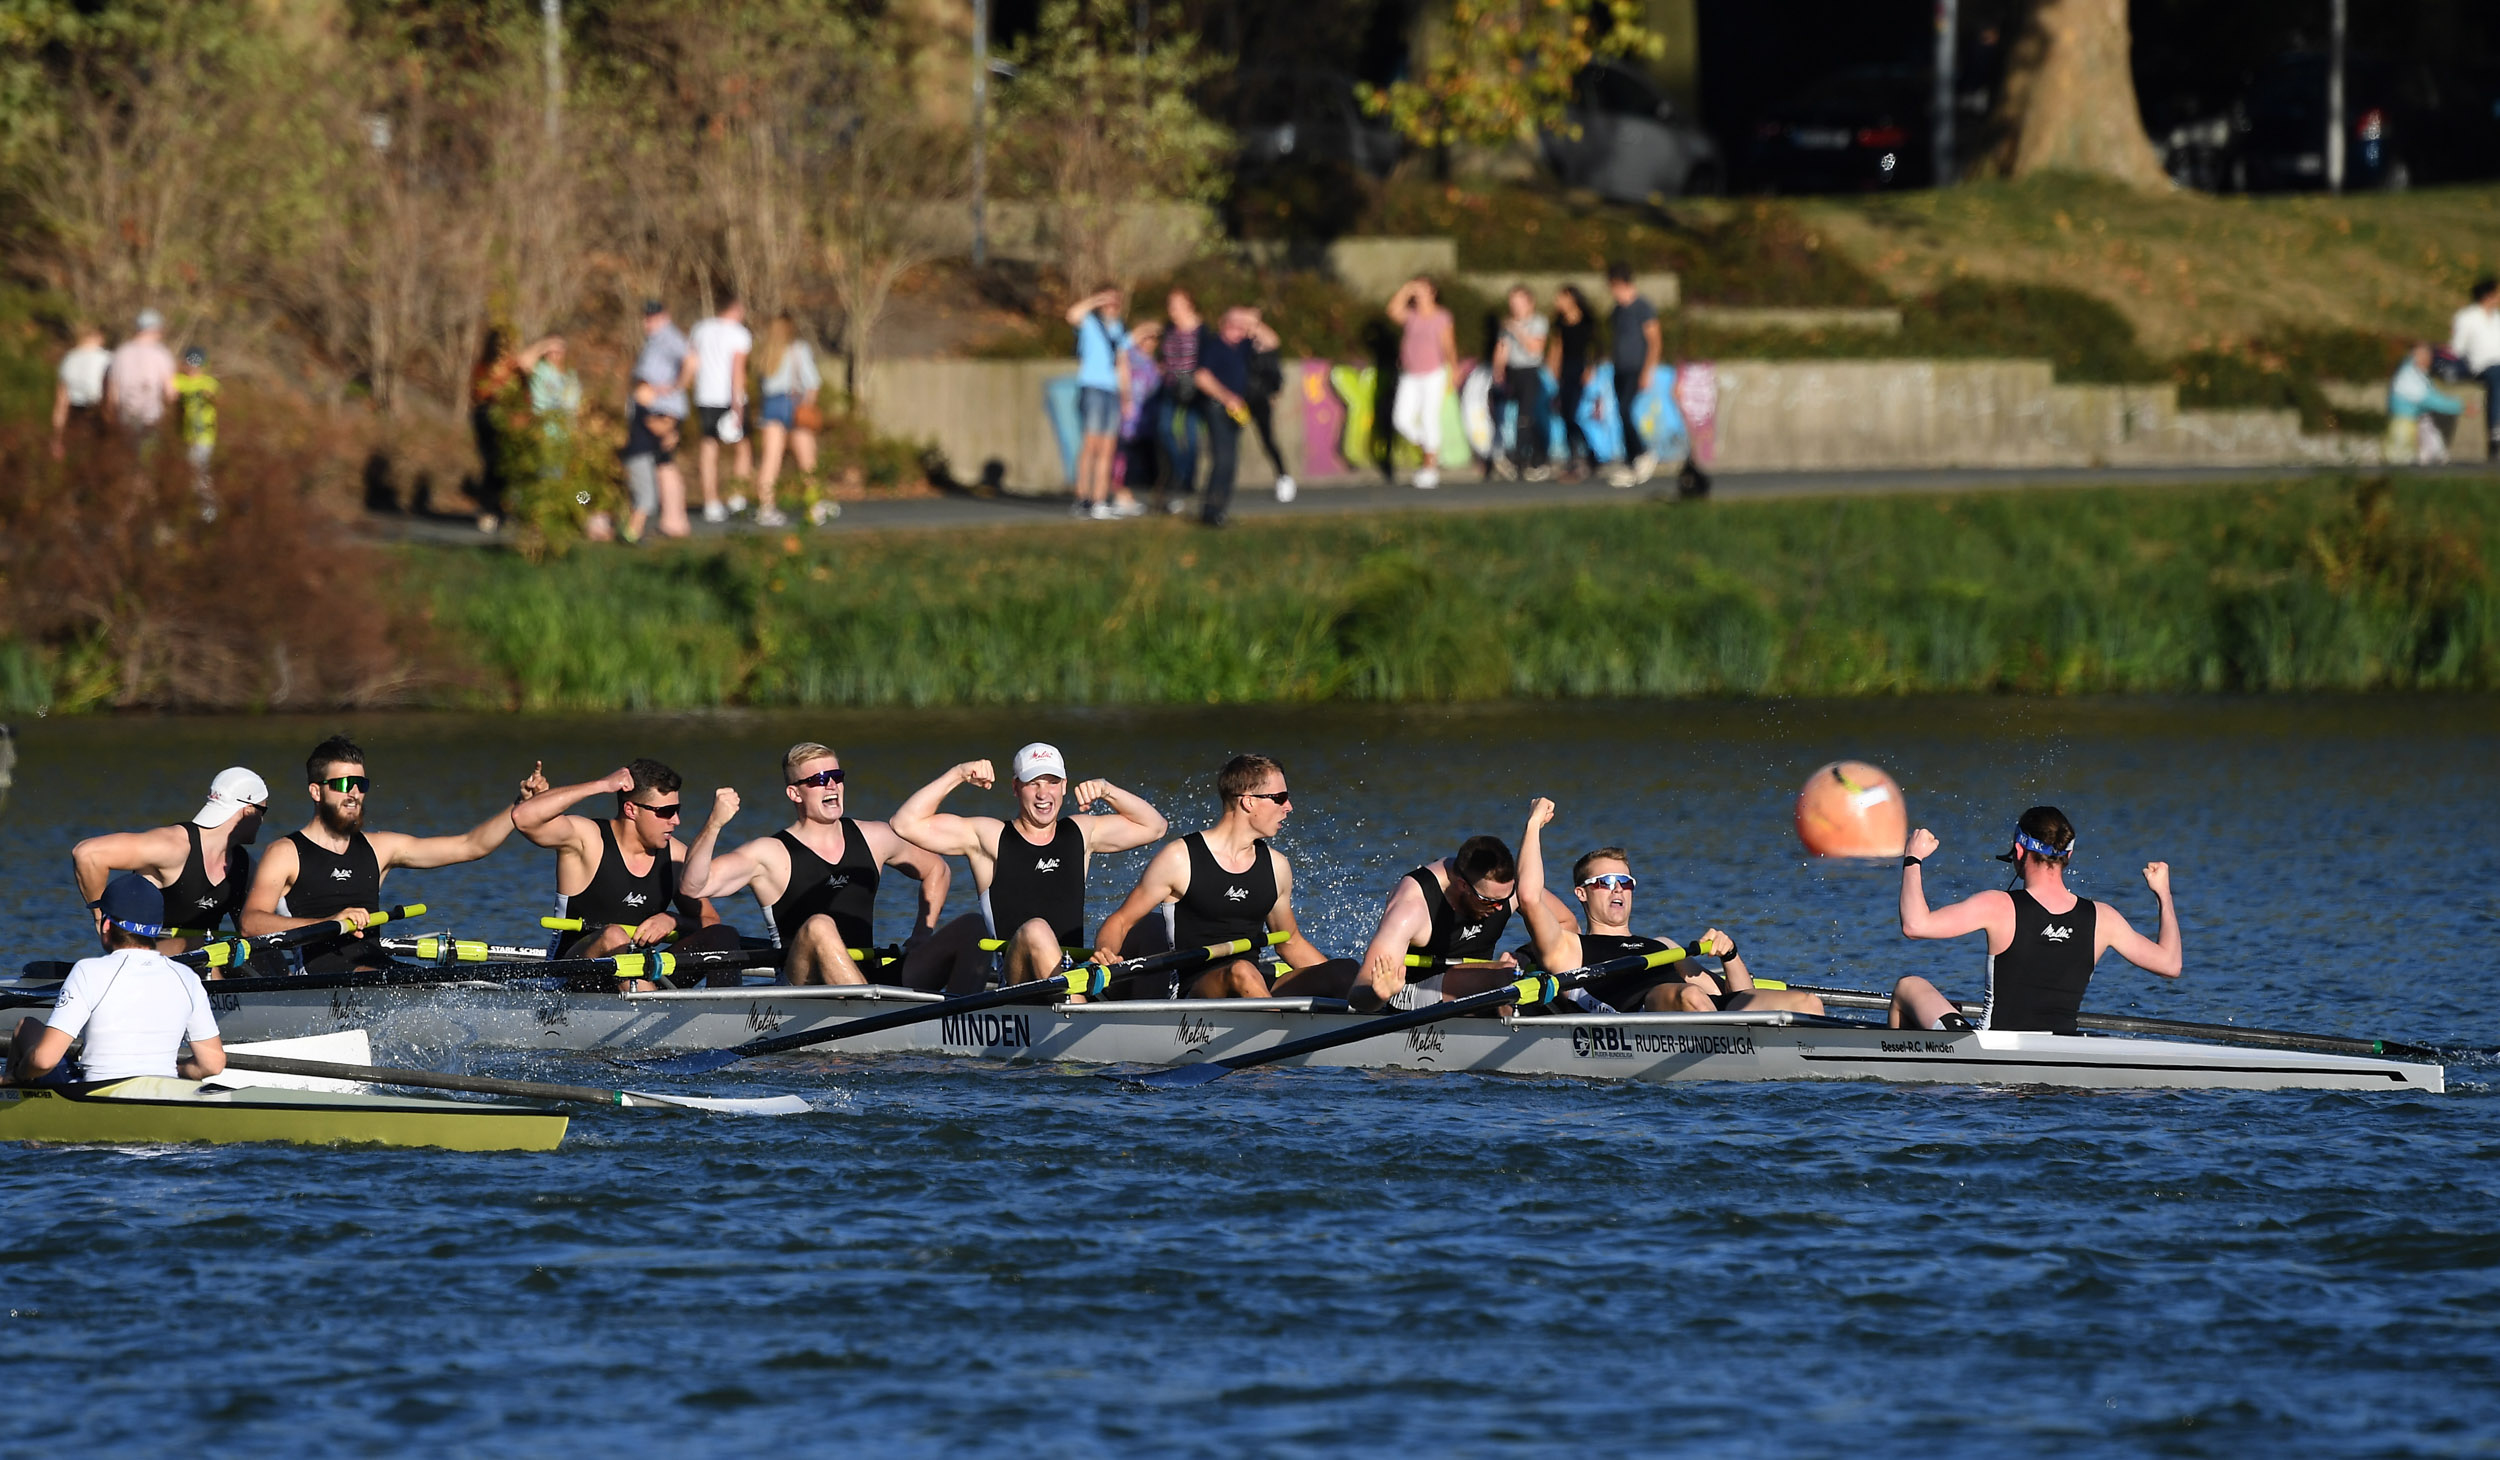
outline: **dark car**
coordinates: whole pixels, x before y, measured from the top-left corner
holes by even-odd
[[[1933,82],[1928,74],[1910,67],[1861,67],[1840,73],[1793,96],[1758,124],[1747,164],[1752,186],[1778,192],[1849,192],[1927,185],[1933,175],[1930,140]]]
[[[1241,167],[1250,171],[1307,167],[1344,167],[1375,177],[1386,176],[1400,157],[1399,139],[1386,119],[1365,114],[1348,76],[1319,70],[1281,69],[1246,71],[1217,83],[1208,99],[1211,114],[1229,123],[1239,140]]]
[[[1570,128],[1543,130],[1539,139],[1548,164],[1563,183],[1593,191],[1611,202],[1637,204],[1665,197],[1722,192],[1725,185],[1725,170],[1717,144],[1690,119],[1680,114],[1651,80],[1620,64],[1600,63],[1584,69],[1576,79],[1567,112]]]

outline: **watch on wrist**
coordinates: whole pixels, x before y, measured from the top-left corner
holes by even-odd
[[[1923,858],[1917,856],[1904,854],[1901,865],[1905,868],[1923,865]]]

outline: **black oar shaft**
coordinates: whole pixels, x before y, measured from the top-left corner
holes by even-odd
[[[2326,1052],[2381,1057],[2437,1058],[2457,1051],[2401,1041],[2134,1016],[2087,1013],[2078,1014],[2075,1027],[2082,1030],[2208,1040],[2262,1047],[2310,1049]],[[1845,1007],[1888,1008],[1889,997],[1871,992],[1788,982],[1786,989],[1813,994]],[[1978,1015],[1985,1006],[1959,1002],[1955,1006],[1968,1015]]]
[[[342,1064],[265,1055],[236,1053],[227,1055],[226,1065],[238,1070],[560,1102],[618,1107],[627,1104],[625,1091],[476,1076],[453,1076],[421,1071]]]

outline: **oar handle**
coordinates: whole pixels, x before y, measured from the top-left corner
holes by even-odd
[[[585,919],[569,918],[542,917],[539,921],[541,927],[558,932],[576,932],[585,931],[592,926]],[[599,926],[620,926],[629,938],[640,932],[640,924]],[[674,930],[664,936],[671,941],[682,935],[681,931]]]
[[[407,904],[371,914],[362,929],[350,929],[334,917],[282,932],[222,940],[178,957],[175,961],[197,968],[217,968],[245,962],[254,952],[297,947],[333,938],[361,936],[391,922],[422,916],[428,909],[426,904]]]

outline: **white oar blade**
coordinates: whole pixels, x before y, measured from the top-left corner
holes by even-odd
[[[766,1097],[735,1098],[668,1095],[637,1091],[628,1091],[628,1103],[683,1108],[716,1113],[755,1116],[779,1116],[808,1113],[814,1108],[806,1099],[793,1095]]]

